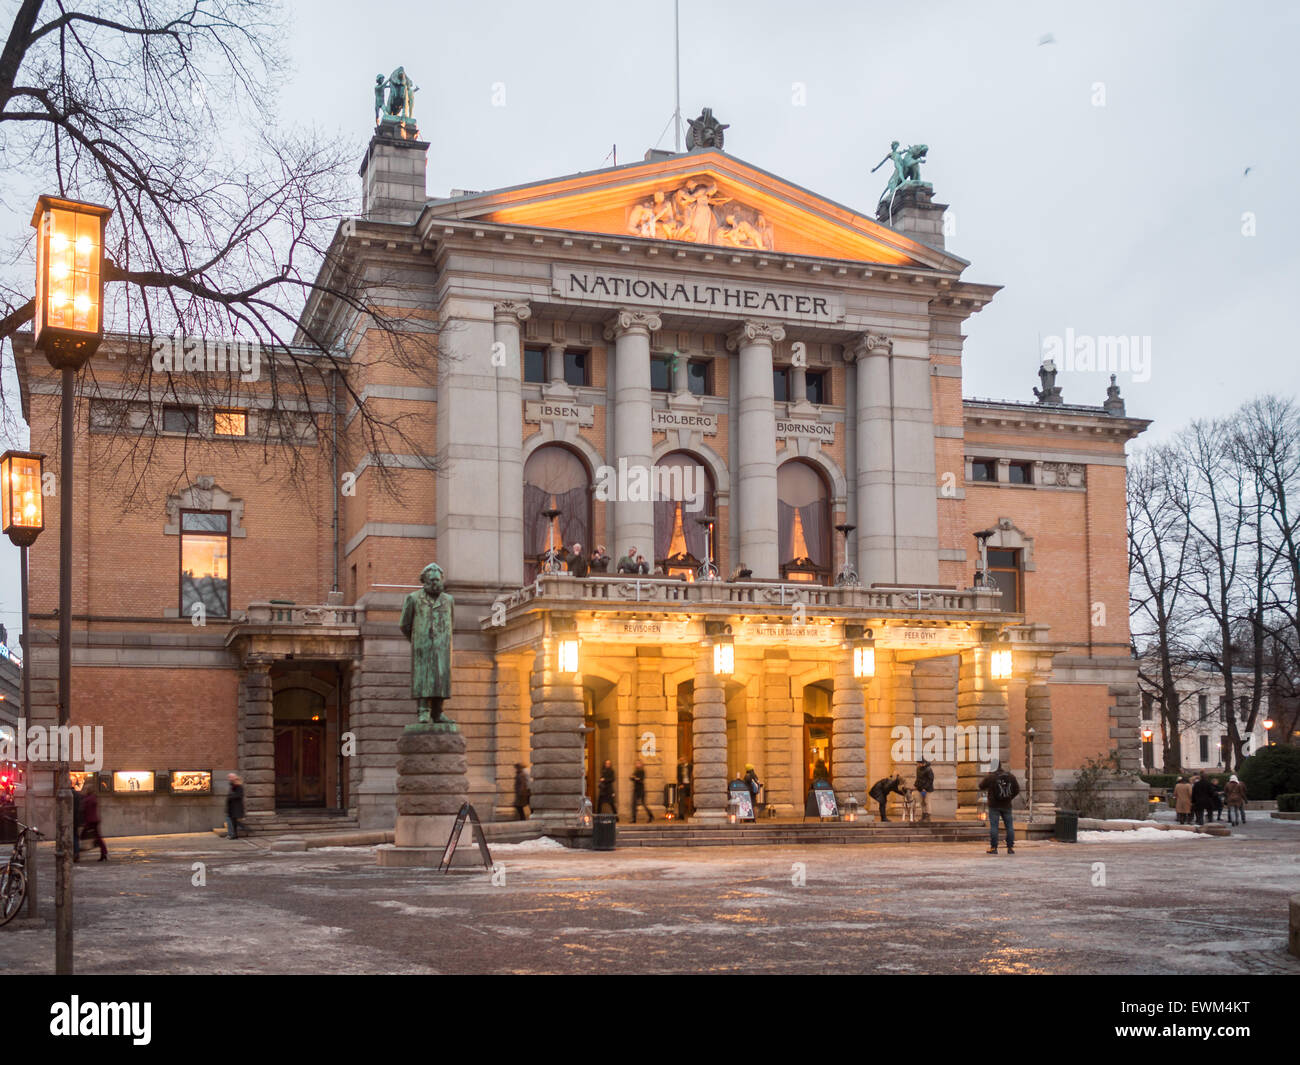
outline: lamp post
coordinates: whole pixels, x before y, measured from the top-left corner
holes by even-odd
[[[72,511],[75,399],[75,376],[94,353],[103,337],[104,228],[112,209],[45,195],[40,197],[31,222],[37,230],[37,264],[34,341],[52,367],[61,371],[60,528],[59,646],[58,724],[64,736],[71,717]],[[73,805],[65,746],[61,744],[56,769],[56,974],[71,974],[73,959],[73,895],[72,891]]]
[[[1265,744],[1267,746],[1272,746],[1271,736],[1270,734],[1275,724],[1272,718],[1265,718],[1262,724],[1266,731]]]
[[[543,571],[547,573],[554,573],[559,572],[559,565],[558,556],[554,543],[555,519],[563,512],[559,509],[553,506],[541,512],[548,520],[548,549],[546,553],[546,560],[543,566]]]
[[[696,576],[698,580],[716,580],[720,579],[720,573],[712,558],[712,542],[711,535],[716,516],[712,515],[703,515],[696,518],[696,522],[702,526],[706,537],[706,557],[704,563],[698,568]]]
[[[849,551],[849,534],[856,529],[856,525],[848,523],[842,523],[834,526],[844,537],[844,562],[836,578],[836,585],[844,587],[856,587],[859,583],[859,577],[851,559]]]
[[[22,702],[27,734],[31,735],[32,717],[29,630],[30,622],[28,568],[28,550],[43,529],[43,455],[11,450],[0,456],[0,507],[2,511],[3,531],[20,550],[21,598]],[[33,844],[31,861],[27,869],[27,911],[29,917],[36,918],[38,903],[38,848]],[[24,751],[25,811],[26,824],[32,824],[32,783],[34,779]]]
[[[1028,813],[1027,823],[1034,823],[1034,805],[1033,801],[1034,783],[1033,756],[1033,742],[1036,734],[1033,727],[1027,727],[1025,734],[1026,739],[1027,765]]]

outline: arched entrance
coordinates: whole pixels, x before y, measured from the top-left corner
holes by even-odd
[[[822,777],[834,782],[834,762],[832,700],[833,688],[831,682],[823,680],[806,685],[803,690],[803,744],[804,794],[810,790],[814,779]]]

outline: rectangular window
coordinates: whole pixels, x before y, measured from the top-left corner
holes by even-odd
[[[180,608],[182,617],[193,617],[194,604],[201,604],[205,615],[211,617],[228,617],[230,613],[229,586],[229,513],[210,511],[181,511]]]
[[[1205,692],[1198,695],[1198,720],[1204,721],[1208,714],[1208,696]]]
[[[236,409],[225,410],[219,409],[214,412],[214,434],[220,436],[243,437],[247,435],[247,411]]]
[[[1243,723],[1248,720],[1249,714],[1249,704],[1250,702],[1249,697],[1244,696],[1239,698],[1239,715],[1240,719]]]
[[[1220,723],[1226,724],[1228,720],[1228,708],[1224,697],[1220,697],[1218,704],[1218,715]]]
[[[806,371],[806,396],[809,402],[820,405],[830,403],[829,386],[830,375],[828,371],[810,371]]]
[[[545,348],[534,346],[526,346],[524,350],[524,381],[530,383],[546,383],[546,368],[547,352]]]
[[[790,398],[789,393],[789,372],[786,367],[774,368],[773,389],[775,402],[788,402]]]
[[[672,391],[672,356],[658,355],[651,358],[651,391],[667,393]]]
[[[574,387],[582,387],[590,384],[589,371],[589,353],[585,351],[565,351],[564,358],[564,377],[567,384]]]
[[[706,396],[714,394],[711,386],[712,364],[711,360],[693,360],[688,363],[688,389],[691,394],[699,396]]]
[[[1203,734],[1199,736],[1199,760],[1202,765],[1207,764],[1209,760],[1209,736]]]
[[[998,609],[1009,612],[1023,612],[1021,571],[1020,571],[1019,550],[988,550],[989,577],[1003,593]]]
[[[996,482],[996,461],[977,459],[972,461],[972,480],[978,482]]]
[[[1014,484],[1031,484],[1031,467],[1029,463],[1021,463],[1013,462],[1008,465],[1008,482]]]
[[[198,434],[198,410],[196,406],[165,405],[163,409],[163,431],[168,432],[194,434]]]
[[[1152,693],[1148,692],[1142,692],[1142,716],[1143,720],[1152,720],[1153,716],[1153,708],[1154,698]]]

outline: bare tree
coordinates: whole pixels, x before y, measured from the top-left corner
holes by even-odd
[[[106,239],[106,323],[121,334],[156,338],[177,335],[242,338],[258,343],[268,375],[261,387],[274,412],[296,406],[311,421],[356,409],[349,431],[356,451],[370,456],[378,479],[385,482],[384,455],[423,451],[401,417],[378,418],[362,401],[358,341],[371,330],[381,330],[386,363],[415,371],[433,359],[433,323],[375,295],[404,283],[376,260],[363,267],[342,258],[338,220],[353,204],[357,146],[279,125],[274,102],[286,64],[278,48],[285,35],[279,5],[261,0],[21,0],[0,55],[0,159],[11,189],[44,190],[113,207]],[[32,319],[30,236],[17,234],[9,261],[24,269],[0,281],[0,346]],[[260,419],[262,445],[289,478],[302,474],[300,446],[307,431],[328,428],[270,416]],[[144,358],[132,383],[114,382],[114,396],[153,405],[178,388],[173,373],[161,374]],[[138,450],[154,447],[155,425],[141,425],[132,447],[122,455],[125,470],[153,468],[138,459]],[[186,389],[211,389],[210,406],[231,402],[228,381],[189,376]],[[312,300],[332,303],[335,313],[305,323],[301,311]],[[328,411],[320,396],[328,392],[340,406]],[[143,475],[128,479],[128,489],[142,489]],[[96,394],[94,377],[88,376],[82,390]]]

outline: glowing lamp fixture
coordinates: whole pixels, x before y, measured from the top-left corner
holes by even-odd
[[[111,208],[44,195],[40,197],[31,222],[37,233],[36,252],[37,264],[34,327],[34,341],[55,368],[80,369],[98,347],[103,335],[104,230]]]
[[[996,649],[991,652],[990,659],[990,677],[995,680],[1009,680],[1012,675],[1012,651],[1008,649]]]
[[[557,643],[557,672],[564,674],[576,674],[579,670],[579,649],[580,641],[576,636],[568,635],[560,638]]]
[[[844,807],[843,820],[850,822],[856,822],[858,818],[858,803],[855,797],[850,794],[846,800]]]
[[[852,650],[853,677],[859,680],[869,680],[875,676],[875,651],[872,630],[853,625],[845,625],[845,633]]]
[[[1270,718],[1266,718],[1262,723],[1262,724],[1266,731],[1270,731],[1274,726],[1274,721]]]
[[[735,654],[734,641],[730,624],[722,622],[705,621],[707,643],[711,643],[713,650],[713,671],[715,676],[732,676],[735,668]]]
[[[1144,742],[1150,742],[1153,736],[1153,731],[1150,729],[1142,729],[1142,738]]]
[[[17,547],[31,546],[43,529],[42,470],[43,455],[11,450],[0,456],[0,511],[2,511],[3,531]]]

